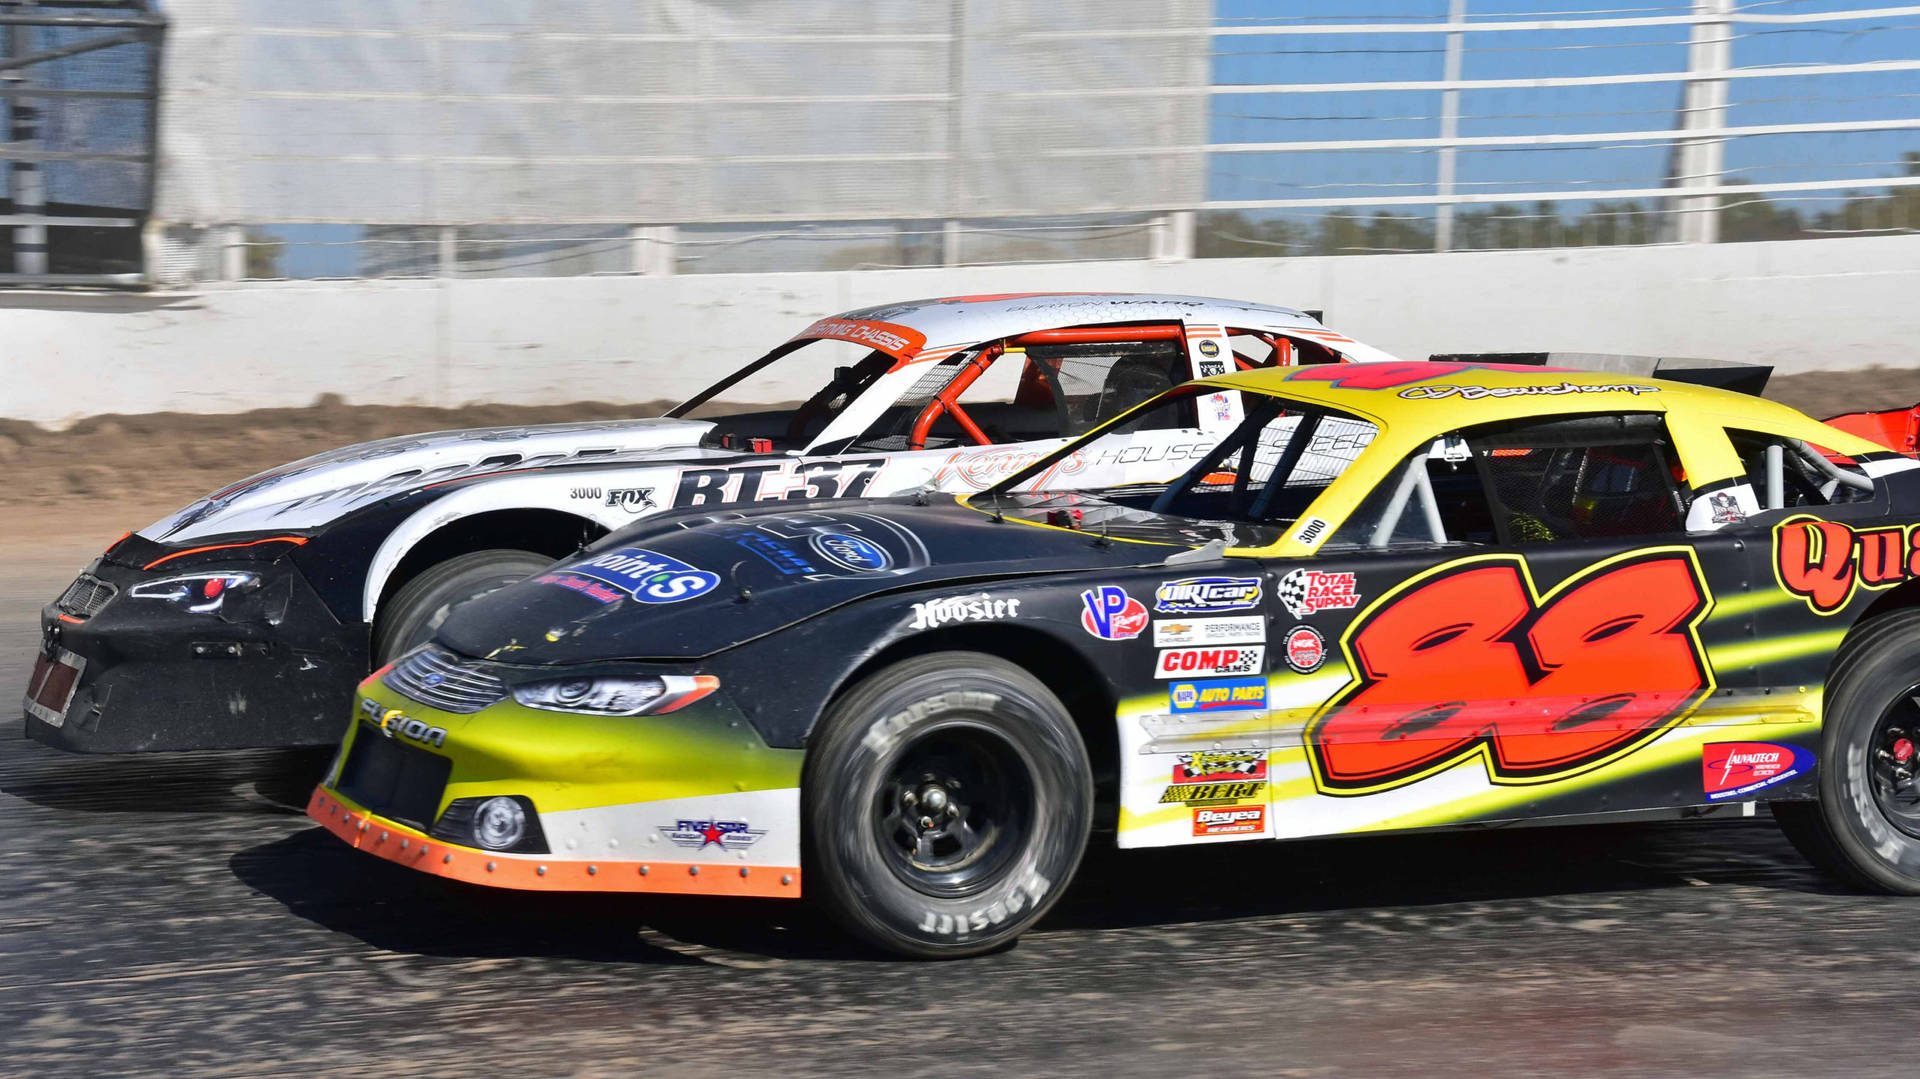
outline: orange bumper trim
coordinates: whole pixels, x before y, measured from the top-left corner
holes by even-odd
[[[586,861],[517,854],[504,854],[447,843],[355,807],[322,788],[315,788],[306,815],[355,848],[415,870],[483,886],[543,891],[656,893],[785,898],[800,897],[800,868],[675,862]]]

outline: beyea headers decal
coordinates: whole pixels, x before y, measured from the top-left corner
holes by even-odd
[[[1267,684],[1264,677],[1238,678],[1175,682],[1169,686],[1169,708],[1173,714],[1265,710],[1267,706]]]
[[[1081,625],[1090,635],[1107,640],[1119,640],[1136,638],[1147,628],[1149,616],[1145,606],[1119,586],[1101,585],[1082,592],[1083,609],[1081,613]]]
[[[1357,606],[1361,598],[1358,594],[1355,573],[1347,571],[1325,572],[1298,568],[1288,572],[1277,585],[1277,595],[1284,607],[1296,618],[1303,618],[1323,610],[1348,609]]]
[[[1811,772],[1815,756],[1809,751],[1790,744],[1755,742],[1706,743],[1702,748],[1702,779],[1704,792],[1711,802],[1738,798]]]
[[[1209,576],[1181,579],[1160,584],[1156,590],[1154,609],[1160,613],[1181,614],[1210,613],[1257,609],[1261,598],[1263,581],[1258,577]]]
[[[1581,569],[1544,594],[1535,587],[1527,561],[1517,554],[1483,555],[1450,562],[1412,578],[1378,600],[1349,627],[1341,642],[1357,680],[1308,722],[1305,741],[1316,787],[1324,794],[1361,795],[1404,786],[1478,759],[1495,785],[1560,781],[1633,752],[1684,719],[1715,685],[1697,630],[1714,603],[1692,549],[1666,546],[1631,552]],[[1622,688],[1622,671],[1630,671],[1639,690]]]
[[[587,560],[564,567],[562,575],[594,578],[620,589],[642,603],[659,604],[678,602],[695,598],[713,590],[720,582],[717,574],[691,566],[674,558],[644,549],[625,547],[601,553]]]
[[[1265,830],[1265,806],[1248,806],[1227,808],[1200,808],[1193,810],[1192,834],[1197,837],[1227,835],[1258,834]]]
[[[1002,620],[1018,616],[1021,600],[1017,598],[995,598],[988,593],[983,592],[971,595],[944,598],[911,604],[913,615],[908,628],[916,630],[932,629],[952,622],[969,622]]]
[[[1265,647],[1256,645],[1212,648],[1185,648],[1161,650],[1156,663],[1155,678],[1169,679],[1195,675],[1240,675],[1255,674],[1261,671]]]
[[[1804,599],[1812,613],[1829,616],[1849,606],[1858,588],[1883,589],[1920,575],[1920,528],[1896,526],[1858,530],[1842,523],[1801,515],[1782,522],[1774,528],[1774,562],[1777,582],[1783,589]]]

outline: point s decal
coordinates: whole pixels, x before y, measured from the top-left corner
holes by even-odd
[[[1541,596],[1522,557],[1490,554],[1450,563],[1412,579],[1370,606],[1341,641],[1357,680],[1310,722],[1306,736],[1316,788],[1328,795],[1361,795],[1404,786],[1478,757],[1492,783],[1510,785],[1553,782],[1599,767],[1644,745],[1683,719],[1715,686],[1697,630],[1714,603],[1692,550],[1666,546],[1635,551],[1585,568]],[[1621,670],[1635,671],[1637,689],[1622,688]]]
[[[1898,527],[1856,530],[1845,524],[1799,515],[1778,524],[1774,531],[1774,562],[1777,581],[1782,589],[1803,599],[1814,614],[1832,615],[1849,606],[1858,588],[1881,589],[1920,575],[1920,531]]]

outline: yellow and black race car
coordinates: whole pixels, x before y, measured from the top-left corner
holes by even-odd
[[[612,534],[572,559],[455,610],[432,640],[361,684],[345,744],[308,807],[313,817],[361,849],[429,873],[505,888],[817,897],[853,932],[880,947],[920,957],[975,953],[1008,943],[1059,898],[1096,830],[1131,848],[1545,820],[1771,810],[1808,855],[1860,882],[1920,894],[1920,704],[1920,462],[1774,403],[1682,382],[1529,367],[1437,362],[1340,365],[1228,374],[1172,390],[981,492],[667,515]],[[1110,455],[1140,430],[1190,429],[1202,408],[1230,408],[1234,422],[1197,444]]]

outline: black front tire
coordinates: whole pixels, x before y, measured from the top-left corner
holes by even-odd
[[[553,558],[535,552],[513,549],[491,549],[460,555],[425,570],[401,587],[378,612],[373,644],[374,666],[387,664],[414,648],[429,641],[454,606],[519,581],[555,562]]]
[[[1882,806],[1884,777],[1876,779],[1875,767],[1885,768],[1885,759],[1877,759],[1892,710],[1906,708],[1920,678],[1920,609],[1907,609],[1876,617],[1860,625],[1845,644],[1826,686],[1817,802],[1774,803],[1773,815],[1791,842],[1816,866],[1857,885],[1893,894],[1920,895],[1920,833],[1909,819],[1904,827]]]
[[[950,958],[979,954],[1009,945],[1050,908],[1068,885],[1084,852],[1091,824],[1093,784],[1086,748],[1069,712],[1041,681],[1011,662],[980,653],[947,652],[907,659],[872,675],[835,703],[812,738],[802,787],[807,889],[843,927],[864,941],[891,953],[918,958]]]

